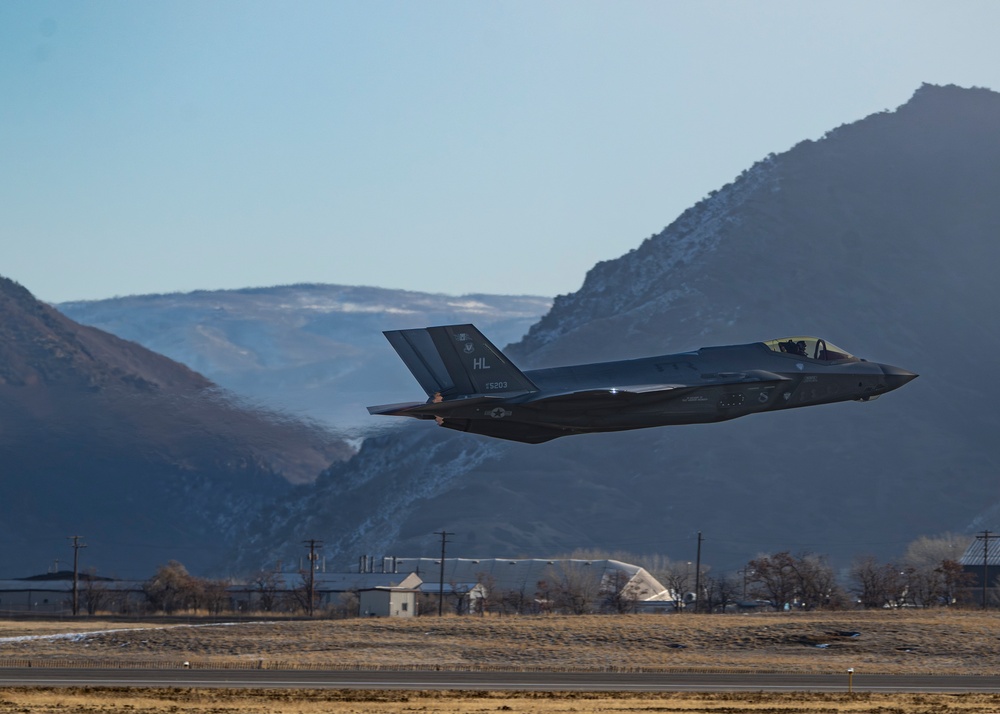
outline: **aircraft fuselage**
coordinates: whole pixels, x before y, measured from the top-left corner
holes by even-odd
[[[369,408],[372,413],[401,415],[433,420],[450,428],[536,444],[564,435],[686,424],[718,422],[760,412],[854,400],[867,401],[899,387],[916,377],[913,373],[895,367],[859,359],[815,337],[705,348],[691,352],[620,361],[520,371],[470,325],[426,329],[436,337],[440,366],[415,339],[412,348],[393,343],[428,392],[429,402]],[[407,349],[425,358],[418,365]]]

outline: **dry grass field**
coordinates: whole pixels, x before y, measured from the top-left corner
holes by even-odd
[[[854,669],[859,672],[996,673],[1000,648],[1000,614],[974,611],[909,610],[884,612],[768,613],[744,615],[691,615],[479,617],[252,622],[228,624],[129,624],[94,621],[28,622],[0,621],[0,664],[29,660],[37,664],[71,661],[76,664],[119,662],[125,665],[170,666],[189,660],[193,666],[252,666],[264,668],[313,668],[400,667],[407,668],[588,670],[706,668],[819,672]]]
[[[969,611],[902,611],[726,615],[477,617],[253,622],[226,624],[117,623],[96,621],[0,621],[0,667],[31,665],[135,666],[170,667],[188,660],[193,667],[332,668],[412,668],[564,670],[696,670],[713,669],[812,672],[842,671],[851,666],[858,672],[995,674],[1000,663],[1000,614]],[[1000,712],[1000,695],[973,694],[949,695],[762,693],[730,694],[661,694],[333,691],[7,688],[0,690],[0,712],[120,712],[139,713],[198,712],[433,712],[750,712],[928,712]]]

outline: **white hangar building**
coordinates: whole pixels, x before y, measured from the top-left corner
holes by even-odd
[[[627,589],[637,601],[673,601],[669,591],[645,569],[639,566],[610,559],[585,560],[581,559],[521,559],[493,558],[487,559],[445,558],[443,579],[446,593],[459,588],[465,593],[489,587],[504,592],[521,592],[533,597],[539,590],[539,583],[545,582],[553,586],[565,578],[586,579],[603,590]],[[423,581],[421,588],[425,593],[436,593],[441,585],[440,558],[396,558],[393,563],[398,572],[416,572]]]

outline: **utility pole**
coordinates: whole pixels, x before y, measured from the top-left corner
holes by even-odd
[[[701,556],[702,532],[699,531],[697,535],[696,575],[695,594],[696,594],[695,607],[695,613],[701,612],[701,601],[702,597],[701,588],[701,575],[700,564]]]
[[[439,590],[439,617],[443,616],[444,573],[447,536],[456,534],[448,532],[443,529],[441,532],[436,532],[433,534],[441,536],[441,554],[440,567]]]
[[[309,590],[308,599],[308,614],[311,618],[314,613],[315,594],[314,581],[316,554],[316,548],[322,547],[323,542],[313,539],[302,541],[309,550],[309,575],[308,586]]]
[[[991,534],[990,530],[984,530],[981,535],[977,535],[975,539],[983,541],[983,563],[982,586],[982,608],[986,610],[987,604],[988,570],[988,559],[989,541],[992,539],[1000,538],[1000,535]]]
[[[72,540],[72,546],[74,551],[73,566],[73,580],[72,603],[72,612],[73,616],[77,616],[79,612],[78,567],[78,559],[79,549],[87,546],[78,541],[82,536],[76,535],[67,537]]]

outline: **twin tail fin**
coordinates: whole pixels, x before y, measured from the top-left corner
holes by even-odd
[[[465,324],[390,331],[383,333],[432,401],[444,401],[476,395],[485,396],[493,395],[507,397],[511,395],[538,391],[537,387],[497,348],[473,325]]]

